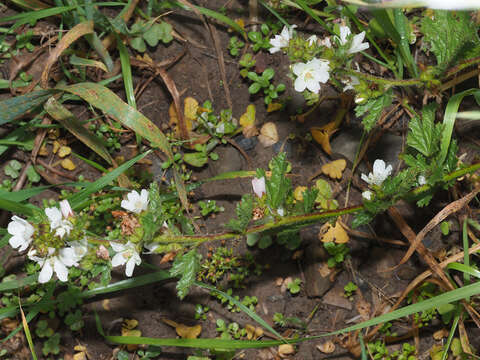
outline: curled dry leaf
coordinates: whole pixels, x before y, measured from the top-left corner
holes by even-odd
[[[276,126],[273,122],[266,122],[262,127],[260,131],[260,136],[259,134],[258,138],[261,144],[265,147],[269,147],[278,142],[278,134]]]
[[[187,128],[188,126],[188,122],[190,122],[195,121],[197,116],[197,111],[199,107],[198,101],[192,97],[186,97],[184,101],[184,114],[186,119],[188,119],[187,122]]]
[[[445,328],[443,328],[439,330],[435,332],[434,332],[433,336],[434,340],[441,340],[449,335],[449,331]]]
[[[290,344],[283,344],[278,346],[278,352],[279,356],[283,358],[294,353],[295,351],[294,346]]]
[[[346,165],[346,160],[344,159],[339,159],[326,164],[325,164],[321,167],[322,173],[328,176],[333,179],[341,179],[344,169],[345,171]]]
[[[73,163],[71,159],[67,158],[63,160],[62,160],[60,164],[64,169],[72,171],[73,170],[76,168],[75,164]]]
[[[252,137],[258,135],[258,130],[255,125],[256,110],[255,105],[251,104],[247,106],[246,112],[242,115],[241,116],[239,120],[239,123],[242,127],[242,134],[247,138]]]
[[[321,352],[327,354],[333,353],[335,351],[335,347],[334,343],[330,340],[318,345],[317,344],[317,349]]]
[[[250,340],[254,339],[255,340],[264,335],[262,334],[264,333],[262,328],[253,326],[254,325],[246,324],[245,328],[247,335],[247,339]]]
[[[276,103],[272,102],[270,103],[269,103],[267,107],[267,111],[268,113],[272,112],[277,111],[283,108],[283,105],[280,103]]]
[[[345,243],[349,242],[349,237],[347,233],[340,223],[341,222],[337,221],[334,227],[330,223],[326,223],[322,226],[318,235],[319,239],[323,242],[334,242],[338,244]]]
[[[174,327],[177,334],[179,336],[183,339],[196,339],[200,334],[202,330],[202,329],[201,325],[189,326],[183,324],[177,323],[175,321],[164,318],[162,321],[171,326]]]

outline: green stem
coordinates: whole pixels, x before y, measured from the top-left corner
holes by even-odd
[[[199,244],[205,242],[223,240],[231,240],[241,238],[242,236],[264,232],[277,233],[293,226],[300,228],[312,225],[320,221],[338,217],[343,215],[350,214],[363,210],[363,205],[359,205],[351,207],[303,215],[278,218],[270,223],[254,226],[249,228],[243,233],[235,233],[227,232],[209,235],[177,235],[163,234],[156,237],[151,241],[155,243],[181,243],[186,245]],[[480,162],[443,176],[443,182],[447,182],[480,169]],[[430,185],[423,185],[412,190],[407,196],[416,196],[431,189]]]
[[[381,84],[393,86],[412,86],[421,85],[424,83],[420,80],[416,79],[407,79],[403,80],[387,79],[359,72],[353,70],[343,69],[339,71],[346,73],[346,74],[355,76],[361,79]]]
[[[474,58],[468,59],[453,67],[448,70],[443,77],[443,79],[445,79],[452,76],[461,71],[467,67],[480,63],[480,57],[476,57]]]

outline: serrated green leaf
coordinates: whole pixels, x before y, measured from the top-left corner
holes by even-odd
[[[27,170],[26,172],[28,180],[33,183],[39,182],[41,179],[40,175],[36,172],[34,167],[32,166],[30,166]]]
[[[246,194],[242,196],[241,202],[237,204],[236,212],[238,219],[231,219],[226,226],[228,228],[235,232],[243,233],[247,227],[253,216],[253,198],[251,194]]]
[[[201,152],[196,152],[192,153],[186,153],[183,158],[184,162],[190,165],[197,167],[201,167],[205,165],[208,161],[208,158],[205,153]]]
[[[196,279],[196,276],[200,268],[200,263],[201,255],[198,254],[196,248],[187,253],[176,257],[169,274],[176,277],[180,276],[179,280],[176,287],[179,298],[182,299],[188,294],[189,289]]]
[[[469,13],[460,11],[456,12],[438,10],[433,12],[432,16],[425,16],[421,25],[421,29],[424,34],[424,42],[429,45],[430,49],[436,57],[437,61],[437,71],[441,74],[449,67],[455,65],[455,63],[462,59],[477,56],[479,52],[480,41],[477,33],[478,27],[474,23]]]
[[[362,122],[367,132],[371,130],[379,119],[381,115],[384,108],[388,106],[392,103],[392,91],[390,90],[377,98],[369,99],[365,104],[357,105],[355,109],[355,113],[357,117],[364,116]]]
[[[286,159],[286,154],[282,152],[272,159],[271,163],[270,161],[270,166],[272,174],[271,177],[266,179],[266,184],[267,202],[269,206],[273,209],[278,209],[282,205],[283,205],[288,195],[289,191],[291,191],[291,181],[286,177],[287,171],[289,165]]]
[[[428,158],[435,153],[438,148],[439,140],[440,142],[441,125],[435,126],[434,121],[435,115],[435,111],[437,107],[436,103],[432,103],[424,107],[422,114],[422,121],[416,116],[411,119],[409,123],[409,127],[410,131],[407,136],[407,144],[415,149]]]
[[[146,51],[146,44],[142,37],[135,37],[130,40],[130,45],[131,47],[139,52],[143,52],[142,53]]]

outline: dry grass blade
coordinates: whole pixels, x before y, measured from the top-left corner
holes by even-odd
[[[173,80],[168,74],[164,68],[158,68],[158,73],[161,77],[168,89],[173,99],[178,118],[178,124],[182,140],[189,140],[189,135],[182,108],[181,103],[180,95],[176,86]]]
[[[53,65],[57,60],[62,53],[66,49],[75,41],[79,38],[87,34],[93,33],[94,29],[93,21],[84,21],[86,22],[79,23],[66,33],[66,34],[60,41],[55,49],[51,52],[49,57],[46,62],[44,70],[41,77],[41,85],[44,89],[47,87],[50,70]]]
[[[477,188],[462,198],[453,202],[449,204],[438,213],[416,236],[415,240],[411,244],[409,248],[406,253],[397,266],[405,263],[409,259],[426,235],[430,231],[447,217],[461,209],[466,205],[480,192],[480,188]]]

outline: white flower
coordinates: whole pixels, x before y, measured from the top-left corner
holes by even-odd
[[[252,184],[253,190],[257,197],[261,198],[266,192],[265,176],[260,178],[253,178],[252,180]]]
[[[125,209],[138,214],[148,209],[148,205],[149,201],[148,196],[149,195],[148,190],[142,189],[140,194],[134,190],[127,194],[127,200],[122,200],[121,207]]]
[[[306,88],[310,91],[314,93],[318,93],[320,89],[320,83],[326,83],[328,80],[330,75],[329,72],[329,60],[317,59],[315,58],[306,63],[297,63],[293,65],[292,70],[297,77],[294,83],[295,90],[299,92],[303,92]]]
[[[36,256],[36,250],[30,251],[27,256],[32,260],[36,262],[42,267],[38,278],[39,283],[45,283],[50,280],[54,272],[60,281],[65,282],[68,280],[68,267],[75,266],[79,266],[75,259],[74,251],[71,247],[59,249],[58,255],[55,255],[56,250],[53,248],[48,248],[48,254],[44,258]]]
[[[322,45],[328,48],[331,48],[332,46],[331,42],[330,37],[327,37],[321,40],[320,41],[320,45]]]
[[[367,42],[363,43],[366,33],[364,31],[359,34],[353,36],[352,42],[348,51],[349,54],[360,52],[369,48],[369,43]],[[347,26],[342,25],[340,28],[340,37],[336,36],[341,45],[346,45],[351,34],[351,29]]]
[[[350,27],[342,25],[340,27],[340,37],[338,38],[341,44],[341,45],[345,45],[347,43],[348,39],[348,37],[351,33]]]
[[[281,207],[277,209],[277,214],[283,217],[285,214],[285,210]]]
[[[63,216],[66,219],[71,216],[73,217],[74,215],[73,211],[68,201],[69,200],[63,200],[59,202],[60,206],[60,209]]]
[[[288,47],[290,39],[292,38],[293,34],[293,30],[296,26],[297,25],[293,25],[289,27],[285,26],[284,27],[281,32],[280,35],[277,35],[269,41],[271,46],[272,46],[269,50],[271,54],[275,53],[279,51],[284,47]]]
[[[427,183],[426,178],[425,176],[421,175],[418,178],[418,184],[421,186],[425,185]]]
[[[391,165],[386,166],[386,163],[380,159],[376,159],[373,165],[373,173],[369,173],[368,178],[365,174],[361,174],[361,179],[368,183],[368,184],[373,185],[381,186],[385,179],[391,174],[393,169]]]
[[[13,216],[11,221],[8,225],[7,232],[13,236],[9,239],[9,243],[13,249],[18,248],[18,251],[23,251],[28,248],[28,247],[32,241],[32,237],[35,230],[33,226],[27,221],[17,216]]]
[[[362,192],[362,197],[367,200],[372,200],[373,194],[371,191],[367,190],[367,191]]]
[[[349,75],[349,78],[340,80],[347,86],[344,87],[343,92],[345,92],[349,90],[354,90],[354,86],[359,85],[360,83],[359,79],[355,76],[351,75]]]
[[[310,36],[307,40],[307,41],[310,47],[311,46],[312,46],[317,43],[318,39],[316,35],[314,35]]]
[[[362,32],[354,36],[349,50],[348,51],[349,54],[351,54],[363,51],[369,48],[369,43],[367,42],[363,42],[364,39],[366,34],[364,30]]]
[[[74,257],[75,263],[79,261],[87,254],[88,250],[88,243],[86,239],[87,238],[85,238],[80,241],[76,241],[70,242],[68,244],[72,249],[74,253]]]
[[[59,236],[61,239],[66,234],[68,235],[73,228],[73,224],[69,221],[63,218],[62,212],[56,207],[45,208],[45,213],[50,222],[50,226],[51,230],[55,230],[55,236]]]
[[[134,244],[130,241],[125,244],[111,242],[111,246],[116,253],[112,259],[112,267],[120,266],[126,264],[126,268],[125,273],[128,278],[132,276],[135,265],[141,265],[141,259]]]
[[[435,9],[452,10],[467,10],[480,9],[480,2],[477,0],[458,0],[454,1],[450,0],[423,0],[423,4],[427,7]]]

